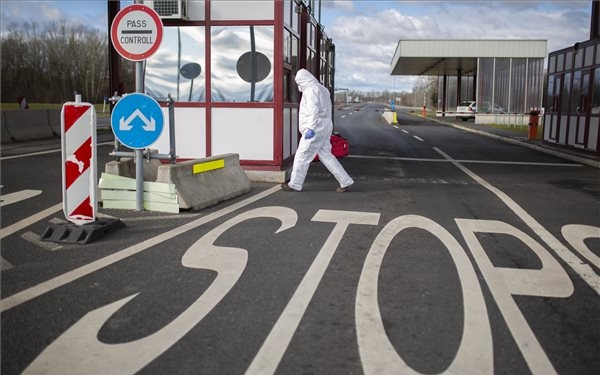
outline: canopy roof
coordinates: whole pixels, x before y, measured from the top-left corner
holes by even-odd
[[[438,76],[447,75],[452,76],[457,75],[458,70],[461,69],[461,75],[472,75],[477,70],[477,58],[545,58],[547,54],[547,40],[400,40],[398,44],[391,63],[391,75],[415,75]]]

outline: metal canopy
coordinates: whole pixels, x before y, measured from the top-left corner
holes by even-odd
[[[391,63],[391,75],[457,76],[459,71],[461,75],[475,75],[477,68],[477,58],[545,58],[547,54],[546,50],[547,40],[400,40],[398,44]]]

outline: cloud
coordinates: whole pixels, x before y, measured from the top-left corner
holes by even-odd
[[[104,31],[107,29],[107,5],[106,0],[82,0],[74,1],[70,0],[54,1],[31,1],[1,0],[0,29],[2,33],[8,31],[11,26],[18,26],[28,23],[35,23],[42,28],[49,23],[64,21],[74,25],[82,25]]]
[[[588,39],[591,6],[589,1],[560,1],[550,2],[528,1],[500,1],[491,2],[470,1],[456,2],[426,1],[417,3],[405,1],[347,1],[346,7],[355,6],[352,12],[343,12],[335,18],[328,14],[325,23],[325,31],[336,45],[336,85],[358,90],[390,90],[390,81],[398,89],[410,90],[417,77],[390,77],[390,63],[399,40],[404,39],[543,39],[548,41],[548,52],[571,46],[576,42]]]
[[[354,4],[352,1],[344,0],[322,0],[321,3],[322,8],[337,9],[344,11],[353,11],[354,9]]]

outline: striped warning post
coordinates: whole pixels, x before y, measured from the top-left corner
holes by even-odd
[[[62,160],[63,209],[66,219],[78,225],[94,222],[96,218],[97,206],[96,191],[95,187],[97,179],[96,146],[96,117],[95,108],[90,104],[77,101],[65,103],[62,108],[61,120]]]

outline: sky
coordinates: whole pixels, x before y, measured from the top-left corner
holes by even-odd
[[[336,44],[336,86],[360,91],[411,90],[417,78],[409,76],[390,76],[390,64],[399,40],[415,39],[547,39],[547,51],[550,52],[571,46],[575,43],[589,39],[591,1],[568,0],[564,1],[448,1],[426,0],[415,1],[395,0],[323,0],[320,11],[321,22],[325,27],[325,32]],[[45,1],[23,0],[1,0],[0,5],[0,32],[4,33],[10,28],[34,21],[41,25],[54,20],[66,20],[71,23],[78,23],[104,30],[108,29],[106,0],[61,0]],[[133,1],[121,1],[121,8],[129,5]]]

